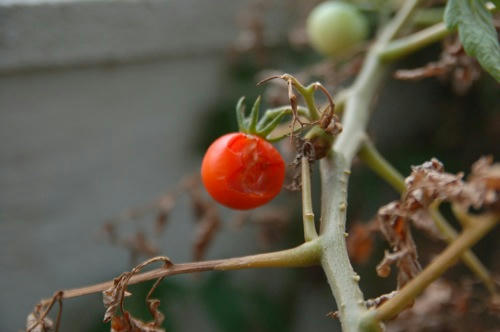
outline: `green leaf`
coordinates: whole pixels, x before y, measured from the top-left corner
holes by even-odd
[[[496,80],[500,82],[500,47],[496,31],[493,25],[492,16],[485,6],[486,0],[449,0],[445,9],[444,20],[449,29],[457,28],[460,40],[467,54],[476,58],[482,67],[492,75]]]

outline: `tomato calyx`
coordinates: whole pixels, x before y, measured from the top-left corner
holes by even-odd
[[[243,133],[260,137],[268,141],[274,141],[270,136],[271,132],[278,126],[283,118],[290,113],[289,107],[281,107],[273,109],[268,109],[261,118],[259,118],[261,101],[261,96],[258,96],[255,101],[248,116],[244,115],[246,114],[245,97],[241,97],[238,101],[236,107],[236,114],[239,131]]]
[[[304,139],[312,144],[316,151],[315,155],[317,160],[323,158],[329,151],[336,135],[342,131],[342,126],[335,112],[335,104],[332,97],[324,86],[318,82],[314,82],[306,86],[301,83],[293,76],[288,74],[270,76],[257,84],[260,85],[274,79],[279,79],[284,80],[287,84],[290,104],[288,105],[266,110],[261,118],[260,114],[261,96],[257,97],[247,117],[245,110],[245,97],[241,97],[238,101],[236,107],[236,112],[237,120],[240,132],[260,137],[267,141],[272,142],[288,137],[293,141],[296,133],[307,130]],[[316,106],[315,97],[315,91],[321,92],[328,99],[328,105],[321,110]],[[291,116],[291,124],[288,128],[284,130],[282,125],[278,131],[282,134],[271,133],[281,124],[281,120],[286,116]],[[302,96],[306,105],[302,106],[298,104],[298,99],[296,93]]]

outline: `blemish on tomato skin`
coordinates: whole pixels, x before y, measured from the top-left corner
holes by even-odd
[[[246,136],[243,138],[237,138],[228,143],[228,148],[237,158],[239,167],[234,171],[232,175],[228,177],[228,184],[236,191],[259,196],[265,196],[268,190],[266,184],[269,179],[268,169],[273,166],[265,156],[262,145],[259,139],[256,139],[250,136]],[[239,147],[240,143],[243,149]]]

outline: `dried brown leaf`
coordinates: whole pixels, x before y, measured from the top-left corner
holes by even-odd
[[[165,229],[168,222],[168,217],[169,215],[163,211],[160,211],[157,215],[155,221],[155,230],[156,234],[160,234],[164,232]]]
[[[433,237],[441,238],[428,211],[429,205],[435,201],[449,201],[465,212],[470,206],[477,209],[495,207],[498,202],[498,185],[500,181],[500,165],[494,164],[491,157],[482,158],[473,165],[471,174],[468,182],[463,181],[463,173],[455,174],[445,173],[443,164],[435,158],[418,166],[412,167],[412,174],[406,178],[405,183],[407,188],[400,201],[390,203],[380,209],[377,217],[381,231],[391,246],[392,252],[387,254],[377,268],[377,273],[384,277],[390,275],[390,265],[396,263],[398,269],[398,287],[402,286],[415,276],[421,269],[417,259],[416,247],[410,233],[409,221],[419,228],[424,230]]]
[[[340,315],[338,311],[331,311],[326,314],[326,317],[333,319],[339,319],[339,315]]]
[[[397,291],[393,291],[387,294],[384,294],[378,297],[373,299],[369,299],[365,301],[365,303],[368,308],[377,307],[381,305],[388,300],[394,297],[398,292]]]
[[[211,206],[210,208],[204,211],[204,213],[197,226],[194,244],[193,245],[193,256],[195,261],[199,261],[204,257],[209,246],[212,242],[220,226],[220,218],[217,210],[215,206]]]
[[[124,298],[133,294],[126,291],[126,289],[130,273],[126,272],[121,275],[113,280],[113,286],[107,289],[102,292],[103,298],[103,303],[106,309],[103,321],[108,322],[114,317],[118,308],[122,303]]]
[[[402,80],[418,80],[431,77],[444,75],[450,71],[451,64],[441,61],[436,62],[432,62],[427,64],[423,67],[412,69],[403,69],[397,70],[394,74],[394,78]]]
[[[103,303],[106,309],[103,321],[107,322],[111,321],[111,331],[135,331],[139,332],[146,331],[163,331],[160,326],[163,321],[163,316],[157,309],[160,302],[156,299],[150,299],[151,294],[164,278],[159,278],[152,287],[146,298],[146,303],[154,319],[154,322],[145,323],[131,316],[124,308],[124,298],[131,295],[126,289],[131,277],[139,272],[145,267],[158,261],[163,262],[165,269],[173,265],[168,257],[163,256],[159,256],[150,259],[138,265],[129,272],[122,273],[119,277],[115,278],[111,287],[103,291]],[[121,315],[117,316],[117,309],[120,309]],[[154,328],[161,328],[157,330]]]
[[[63,303],[62,305],[63,291],[57,291],[50,299],[46,299],[39,302],[35,307],[32,313],[27,316],[26,325],[26,332],[33,332],[58,331],[61,319]],[[48,315],[52,308],[57,301],[59,308],[55,324],[53,321]]]
[[[408,70],[397,70],[394,75],[395,78],[405,80],[417,80],[430,77],[437,77],[444,81],[449,81],[455,93],[462,95],[468,92],[474,83],[480,78],[481,72],[481,68],[477,60],[466,54],[459,40],[456,36],[452,36],[443,40],[443,50],[438,61],[428,63],[422,67]]]
[[[387,252],[389,251],[385,251],[384,257],[382,261],[378,264],[376,268],[377,274],[379,276],[385,278],[389,276],[391,272],[391,265],[395,263],[408,253],[407,252],[406,250],[402,250],[392,253]]]
[[[54,322],[48,317],[41,319],[40,314],[40,313],[33,312],[28,315],[26,322],[26,331],[37,332],[46,332],[53,331],[54,326]]]
[[[471,169],[471,173],[468,178],[469,184],[475,187],[480,193],[481,199],[485,207],[495,211],[500,211],[500,163],[493,163],[493,159],[492,156],[487,156],[481,158],[472,165]]]
[[[350,259],[355,263],[360,264],[367,262],[371,255],[373,251],[374,241],[373,236],[374,228],[372,224],[368,223],[364,224],[359,222],[352,225],[349,231],[349,235],[347,238],[347,248],[349,255]]]
[[[418,257],[416,247],[411,234],[408,220],[406,217],[406,211],[402,209],[400,202],[393,202],[379,209],[377,218],[380,230],[391,246],[392,252],[390,253],[386,252],[384,259],[377,267],[377,272],[379,276],[386,277],[390,274],[390,265],[396,263],[398,270],[398,289],[403,286],[416,275],[420,272],[421,267],[418,261]]]
[[[197,186],[198,187],[192,187],[188,189],[189,196],[191,200],[192,209],[197,221],[201,220],[208,210],[212,207],[213,203],[205,198],[201,189]]]
[[[434,200],[447,201],[460,205],[464,209],[471,207],[478,209],[486,205],[494,203],[497,198],[496,192],[496,186],[500,181],[500,164],[492,164],[492,158],[482,158],[472,166],[472,172],[467,183],[463,181],[463,172],[456,175],[445,173],[443,165],[435,159],[413,168],[412,174],[406,180],[407,190],[402,199],[405,207],[409,212],[414,212],[422,208],[427,208]]]
[[[123,316],[114,316],[111,322],[111,327],[110,331],[113,332],[163,332],[166,330],[158,326],[157,326],[152,322],[147,323],[140,320],[132,316],[126,311]]]
[[[158,211],[155,222],[155,230],[157,234],[162,233],[164,230],[168,222],[168,218],[170,213],[175,206],[176,201],[175,200],[175,195],[169,194],[162,197],[158,200],[158,207],[159,211]]]
[[[458,283],[454,283],[441,279],[439,279],[426,288],[422,295],[417,298],[412,308],[400,314],[398,318],[392,321],[387,322],[387,330],[391,332],[446,331],[456,331],[460,332],[473,331],[498,331],[498,313],[488,311],[488,306],[489,298],[479,284],[464,280]]]

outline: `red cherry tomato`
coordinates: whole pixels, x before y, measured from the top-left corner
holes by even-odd
[[[215,200],[228,207],[241,210],[250,209],[263,205],[273,199],[280,191],[283,184],[285,173],[285,164],[279,152],[267,141],[257,136],[238,132],[227,134],[214,141],[208,149],[202,162],[201,173],[202,179],[206,189]]]

